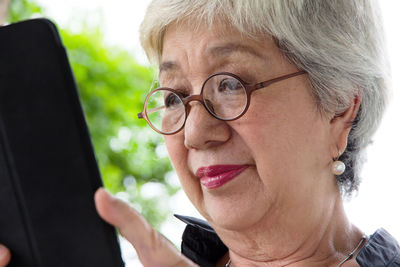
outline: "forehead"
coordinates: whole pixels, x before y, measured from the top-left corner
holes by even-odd
[[[216,64],[233,58],[244,57],[262,60],[268,60],[269,54],[279,52],[271,36],[267,35],[257,38],[252,38],[225,24],[221,23],[217,23],[211,26],[192,27],[186,23],[184,24],[175,24],[168,26],[163,41],[163,46],[161,60],[159,67],[160,75],[166,72],[175,72],[188,66],[181,66],[185,63],[189,65],[199,62],[215,63]]]

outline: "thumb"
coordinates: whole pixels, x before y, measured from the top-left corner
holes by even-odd
[[[149,224],[137,211],[132,208],[126,203],[114,197],[103,188],[99,188],[95,194],[95,203],[97,211],[104,220],[110,224],[114,225],[127,240],[133,244],[146,241],[147,238],[146,233],[152,230],[151,226]]]
[[[144,266],[196,266],[177,251],[169,241],[151,227],[151,225],[144,219],[142,215],[132,208],[126,203],[110,195],[104,188],[99,188],[95,194],[95,202],[96,208],[100,216],[107,222],[117,227],[122,235],[134,246],[141,261]]]
[[[5,245],[0,244],[0,266],[5,266],[9,263],[11,256],[9,249],[4,246]]]

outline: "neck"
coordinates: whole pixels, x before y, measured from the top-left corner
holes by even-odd
[[[344,208],[339,195],[331,207],[322,212],[318,220],[306,221],[301,219],[309,216],[303,216],[295,217],[287,223],[269,223],[267,217],[249,228],[232,231],[216,228],[216,230],[223,241],[229,248],[229,256],[232,262],[232,266],[290,266],[294,267],[307,266],[336,266],[351,253],[360,241],[363,235],[361,231],[350,224],[345,214]]]

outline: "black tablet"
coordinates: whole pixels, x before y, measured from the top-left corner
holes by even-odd
[[[0,242],[9,247],[12,253],[12,260],[10,266],[49,267],[62,266],[75,267],[79,266],[112,267],[123,266],[116,231],[99,217],[95,209],[93,197],[96,189],[102,185],[87,126],[84,118],[72,72],[62,43],[56,28],[51,22],[45,19],[36,19],[0,27]]]

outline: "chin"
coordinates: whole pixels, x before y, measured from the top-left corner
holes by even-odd
[[[236,230],[245,229],[257,223],[267,216],[268,206],[264,199],[259,199],[253,194],[248,197],[233,195],[227,197],[204,194],[204,210],[203,215],[215,229]]]

